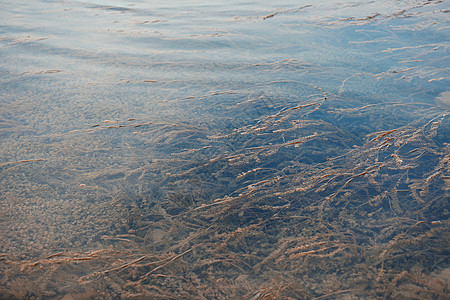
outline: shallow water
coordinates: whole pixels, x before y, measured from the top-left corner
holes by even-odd
[[[444,1],[322,1],[293,3],[289,1],[206,1],[74,1],[0,1],[0,266],[0,294],[2,299],[82,299],[135,298],[180,299],[317,299],[418,298],[443,299],[448,296],[450,133],[448,2]]]

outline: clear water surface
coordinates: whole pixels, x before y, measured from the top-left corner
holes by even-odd
[[[384,299],[443,299],[448,297],[449,269],[450,92],[449,87],[449,2],[437,0],[321,1],[130,1],[0,1],[0,299]]]

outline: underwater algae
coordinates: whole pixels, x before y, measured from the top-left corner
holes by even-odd
[[[31,30],[21,21],[14,5],[3,3],[9,32],[0,37],[2,56],[9,58],[1,64],[0,171],[0,299],[447,299],[449,281],[449,258],[450,128],[448,96],[447,44],[439,39],[446,34],[446,10],[442,1],[383,1],[384,7],[368,1],[293,5],[283,2],[276,8],[266,2],[260,9],[246,2],[233,7],[171,2],[158,9],[148,4],[122,6],[105,1],[82,3],[55,2],[44,10],[38,0],[20,13],[30,17],[41,26]],[[67,19],[63,35],[56,28],[60,18]],[[96,22],[93,30],[87,30],[83,21]],[[215,16],[221,28],[210,27]],[[267,29],[275,32],[273,40],[267,38]],[[70,36],[81,37],[75,47]]]
[[[159,159],[138,168],[116,166],[93,172],[73,193],[80,203],[75,213],[86,218],[78,220],[75,226],[82,236],[87,236],[93,240],[80,245],[81,237],[73,244],[59,237],[61,245],[47,255],[30,260],[3,253],[5,293],[13,298],[42,294],[46,297],[54,297],[66,293],[74,297],[177,298],[306,298],[334,298],[346,293],[358,297],[445,297],[447,284],[439,272],[448,255],[448,230],[447,217],[449,154],[448,144],[440,142],[448,134],[449,116],[436,111],[434,119],[419,118],[413,123],[394,129],[375,132],[365,136],[363,145],[352,147],[353,136],[314,116],[323,109],[332,114],[353,116],[354,110],[334,108],[325,104],[334,96],[284,109],[225,135],[209,135],[208,129],[186,125],[147,124],[147,129],[139,134],[158,139],[158,145],[170,144],[174,151],[171,160]],[[110,196],[115,182],[136,181],[140,184],[139,193],[124,185]],[[185,145],[195,135],[197,149],[184,150],[177,143]],[[111,128],[102,124],[93,128],[97,130],[129,130],[129,126]],[[215,155],[208,154],[213,147],[233,147]],[[362,107],[360,118],[364,119],[373,107]],[[26,188],[31,193],[39,195],[39,186]],[[42,161],[16,162],[28,166]],[[94,251],[75,250],[92,248],[92,245],[98,245]],[[324,153],[324,145],[332,144],[331,148]],[[94,186],[99,178],[103,187]],[[93,233],[89,227],[95,227],[98,233]],[[160,135],[150,135],[156,129]],[[49,233],[37,232],[43,237]]]

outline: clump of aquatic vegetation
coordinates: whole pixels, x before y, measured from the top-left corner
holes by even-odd
[[[313,101],[285,107],[272,98],[267,109],[274,111],[254,121],[242,120],[248,124],[219,133],[214,125],[149,123],[126,119],[125,126],[94,126],[94,130],[129,130],[130,136],[138,124],[147,126],[139,133],[170,152],[170,159],[162,158],[140,168],[113,172],[106,170],[81,186],[82,190],[95,190],[98,198],[105,197],[106,191],[93,188],[97,179],[107,177],[111,186],[131,178],[140,184],[140,192],[125,190],[99,204],[90,205],[90,215],[104,215],[107,206],[112,217],[118,213],[123,224],[105,230],[96,238],[102,241],[102,248],[83,252],[64,250],[31,260],[21,259],[10,253],[2,254],[4,290],[18,297],[32,293],[54,296],[74,290],[99,297],[220,298],[333,298],[348,294],[364,297],[445,297],[447,286],[439,274],[429,274],[446,261],[448,246],[448,203],[450,164],[449,144],[444,142],[449,132],[449,115],[434,107],[434,112],[402,108],[404,113],[415,114],[414,121],[399,127],[372,132],[364,136],[358,136],[345,129],[349,120],[334,123],[330,120],[358,118],[362,127],[363,120],[382,110],[393,110],[400,104],[386,103],[349,108],[338,107],[344,99],[319,92]],[[251,111],[268,98],[258,96],[228,109],[239,111],[244,104]],[[40,162],[15,162],[21,164]]]

